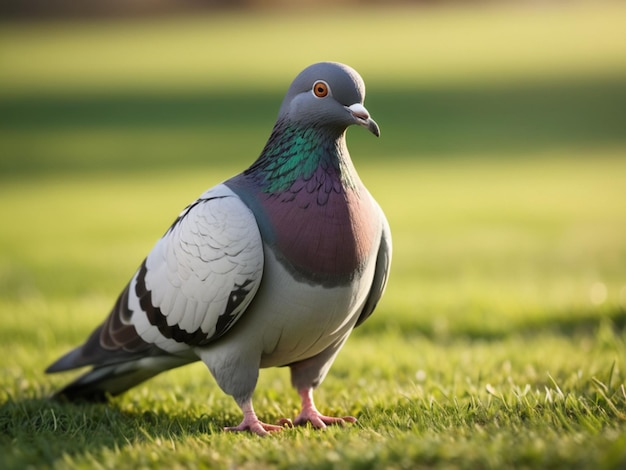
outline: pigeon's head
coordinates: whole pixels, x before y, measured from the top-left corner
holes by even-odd
[[[369,114],[364,106],[365,88],[363,80],[355,70],[343,64],[332,62],[321,62],[312,65],[303,70],[293,81],[283,101],[279,114],[279,118],[308,127],[323,127],[340,134],[349,126],[355,124],[366,128],[376,136],[380,135],[379,127]]]

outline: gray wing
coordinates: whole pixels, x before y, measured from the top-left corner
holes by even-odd
[[[193,347],[206,345],[225,334],[242,315],[256,293],[261,281],[264,263],[262,242],[254,214],[227,186],[219,185],[204,193],[196,202],[186,208],[149,254],[118,299],[117,303],[103,324],[97,328],[83,345],[65,355],[48,368],[46,372],[57,372],[87,365],[102,366],[133,361],[143,358],[173,355],[192,361],[190,351]]]

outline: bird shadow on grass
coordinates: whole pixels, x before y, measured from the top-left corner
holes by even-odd
[[[219,432],[235,418],[228,416],[211,416],[204,414],[194,417],[186,413],[146,410],[128,411],[116,403],[63,403],[47,398],[11,398],[0,405],[0,467],[5,469],[26,467],[44,463],[51,465],[67,456],[74,458],[84,457],[96,461],[103,451],[111,451],[140,443],[177,440],[189,436],[211,435]]]

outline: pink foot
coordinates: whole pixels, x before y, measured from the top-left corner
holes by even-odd
[[[291,426],[300,426],[310,422],[314,428],[323,429],[328,425],[338,425],[342,426],[348,423],[354,423],[358,420],[353,416],[337,417],[331,417],[322,415],[315,407],[312,395],[312,389],[309,388],[299,391],[302,401],[302,409],[299,415],[293,421],[286,419],[281,420],[280,424]]]
[[[251,401],[248,401],[241,406],[244,415],[244,419],[238,426],[232,427],[225,427],[224,430],[228,432],[237,432],[248,431],[261,436],[267,436],[270,432],[274,432],[283,430],[283,427],[264,423],[259,420],[253,409]]]
[[[225,427],[224,430],[228,432],[236,432],[247,431],[251,432],[260,436],[267,436],[270,432],[274,432],[283,430],[283,427],[264,423],[257,419],[253,421],[244,418],[244,419],[238,426],[232,427]]]

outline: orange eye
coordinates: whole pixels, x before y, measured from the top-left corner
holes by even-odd
[[[317,97],[322,98],[328,95],[329,90],[328,86],[325,82],[320,80],[316,82],[313,86],[313,92]]]

